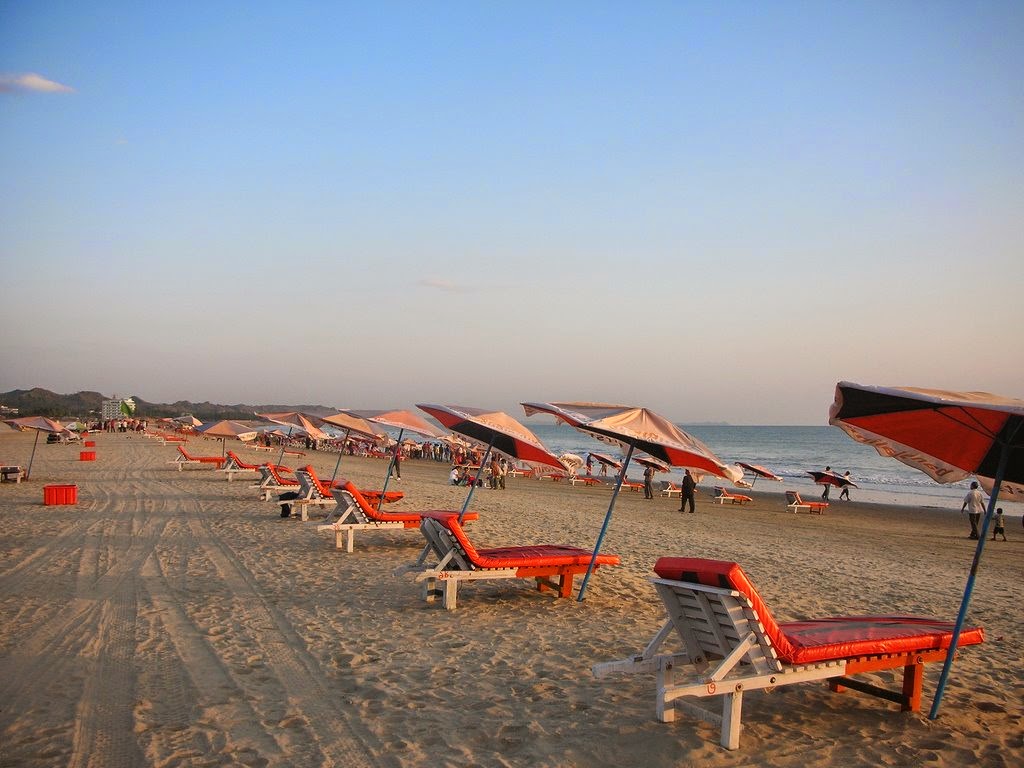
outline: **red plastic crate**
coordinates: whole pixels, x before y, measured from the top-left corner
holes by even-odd
[[[43,497],[44,505],[72,505],[77,504],[77,485],[49,485],[43,487]]]
[[[96,461],[96,451],[80,451],[80,461]]]
[[[87,440],[82,444],[87,448],[96,446],[96,442],[92,440]]]

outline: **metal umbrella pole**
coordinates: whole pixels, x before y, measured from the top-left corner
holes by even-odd
[[[578,602],[582,602],[585,596],[585,592],[609,525],[616,500],[626,476],[628,466],[634,450],[634,445],[630,443],[624,462],[614,489],[613,494],[586,573],[582,581],[577,599]]]

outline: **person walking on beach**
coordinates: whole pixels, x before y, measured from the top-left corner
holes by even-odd
[[[851,500],[849,490],[851,486],[847,484],[843,486],[839,498],[841,500]],[[851,474],[850,471],[846,471],[843,476],[845,481],[852,482]]]
[[[653,482],[654,470],[652,466],[649,465],[645,467],[643,476],[644,480],[644,499],[654,499],[653,488]]]
[[[1003,510],[1001,508],[997,508],[995,514],[994,520],[993,541],[995,541],[998,536],[1002,536],[1003,541],[1007,541],[1004,524]]]
[[[828,501],[829,497],[830,484],[826,482],[823,483],[824,489],[821,497],[823,501]],[[826,466],[824,470],[826,474],[831,472],[831,466]]]
[[[689,513],[695,513],[695,482],[689,470],[685,469],[684,476],[681,486],[681,501],[680,512],[684,511],[687,505],[689,506]]]
[[[979,538],[979,530],[978,526],[980,519],[985,507],[985,503],[983,495],[979,489],[979,485],[976,481],[971,483],[970,489],[964,498],[961,512],[967,511],[971,527],[971,532],[968,538],[976,540]]]

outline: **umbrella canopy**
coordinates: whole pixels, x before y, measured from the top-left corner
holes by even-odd
[[[742,479],[742,469],[724,464],[703,442],[685,432],[665,418],[645,408],[629,406],[592,403],[522,403],[528,416],[538,413],[548,413],[602,441],[618,445],[624,450],[631,448],[648,454],[670,465],[688,468],[726,478],[732,481]]]
[[[561,402],[549,403],[532,403],[522,403],[527,416],[539,413],[549,414],[577,429],[605,442],[618,445],[627,451],[586,575],[581,584],[578,601],[582,601],[613,512],[614,506],[634,450],[639,450],[670,465],[684,467],[726,478],[734,482],[742,479],[742,469],[725,464],[704,444],[663,417],[645,408],[610,404]]]
[[[40,432],[47,432],[60,433],[66,428],[58,421],[41,416],[26,416],[7,420],[3,422],[20,431],[35,430],[35,438],[29,462],[25,474],[25,479],[29,479]]]
[[[601,453],[591,452],[590,451],[589,456],[600,463],[606,466],[610,466],[617,469],[621,469],[622,462],[606,455]]]
[[[827,485],[832,485],[838,488],[851,487],[858,487],[855,482],[848,478],[838,475],[831,471],[808,471],[807,474],[813,478],[816,484]]]
[[[655,471],[666,472],[670,471],[671,467],[659,460],[652,457],[639,455],[633,457],[632,460],[637,463],[653,468]]]
[[[976,475],[991,493],[947,656],[929,717],[936,718],[970,600],[985,544],[988,529],[1000,492],[1012,496],[1024,493],[1024,401],[980,392],[959,392],[914,388],[872,387],[841,381],[836,387],[834,400],[829,412],[829,423],[840,428],[858,442],[872,445],[879,453],[921,470],[940,483],[951,483]]]
[[[558,456],[559,460],[566,469],[570,471],[571,474],[575,474],[585,463],[585,460],[581,457],[575,454],[569,453],[563,453]]]
[[[172,421],[186,427],[198,427],[204,423],[190,414],[186,414],[173,419]]]
[[[289,427],[289,435],[293,429],[298,429],[304,432],[310,437],[317,440],[330,438],[328,434],[319,429],[315,422],[323,421],[317,417],[304,414],[300,412],[281,412],[279,413],[256,413],[259,417],[277,424]]]
[[[367,421],[397,429],[401,432],[412,432],[428,438],[439,439],[443,433],[414,412],[399,409],[391,410],[362,410],[342,409],[342,413],[348,414]]]
[[[756,483],[757,478],[763,478],[768,480],[782,482],[783,478],[779,476],[762,466],[750,464],[743,462],[737,462],[737,465],[754,476],[754,480],[750,484],[751,488]]]
[[[231,420],[223,420],[201,426],[196,430],[201,434],[223,438],[234,438],[244,442],[255,439],[259,431],[250,426]]]
[[[258,431],[249,426],[233,420],[222,420],[217,422],[199,426],[196,431],[202,434],[220,438],[222,443],[222,456],[226,450],[225,438],[233,438],[244,442],[256,439]]]
[[[563,465],[555,455],[551,454],[536,435],[512,417],[504,412],[469,407],[428,404],[417,404],[418,407],[439,421],[445,428],[488,446],[477,474],[477,480],[492,448],[516,459],[544,464],[562,469]],[[460,514],[460,523],[476,486],[475,480]]]

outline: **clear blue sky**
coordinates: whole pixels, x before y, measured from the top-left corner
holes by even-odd
[[[377,409],[437,401],[518,411],[519,400],[596,400],[645,405],[680,421],[824,424],[836,381],[979,390],[1024,397],[1024,44],[1024,2],[689,3],[5,3],[0,4],[0,391],[38,386],[62,392],[90,389],[160,401],[283,402]]]

